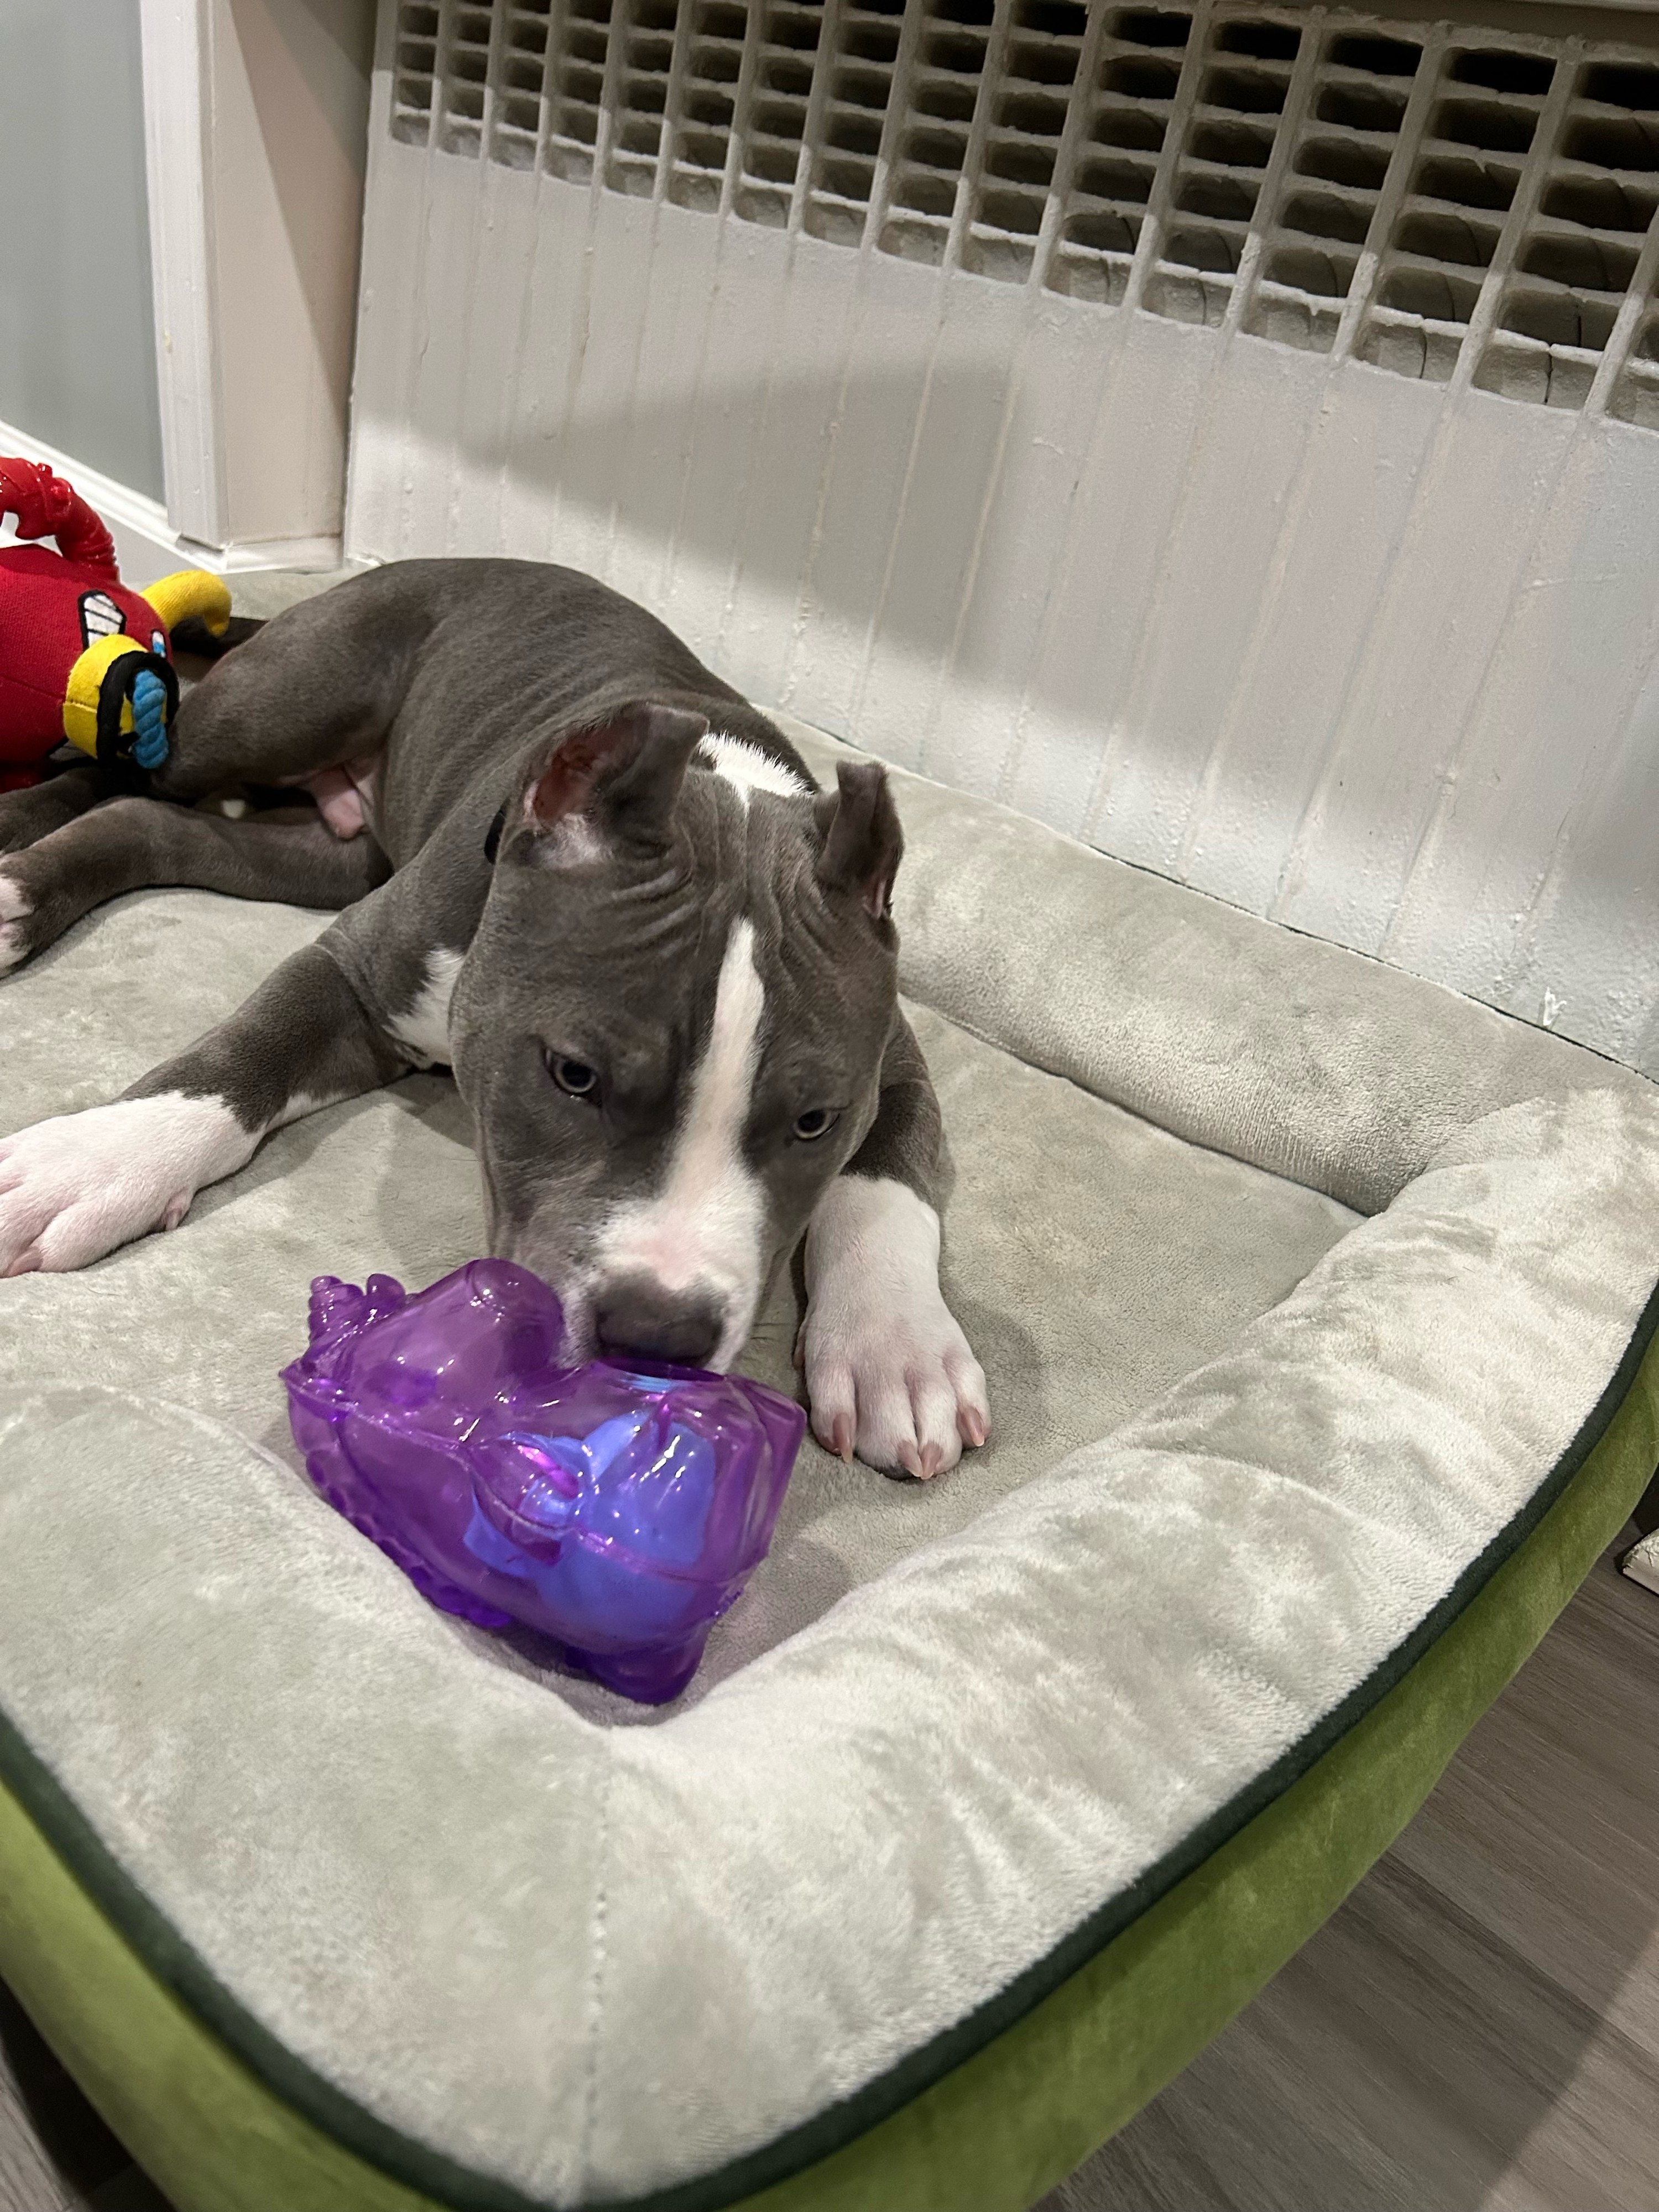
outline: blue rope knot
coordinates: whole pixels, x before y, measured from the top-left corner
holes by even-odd
[[[131,699],[135,732],[131,757],[146,771],[155,771],[167,760],[169,748],[167,722],[167,693],[161,678],[150,668],[140,672],[134,683]]]

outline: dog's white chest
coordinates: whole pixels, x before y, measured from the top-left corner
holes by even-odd
[[[449,1020],[452,995],[464,955],[441,946],[428,956],[422,983],[410,1008],[388,1022],[389,1031],[422,1066],[450,1065]]]

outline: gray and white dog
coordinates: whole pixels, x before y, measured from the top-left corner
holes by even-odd
[[[77,1267],[185,1214],[198,1189],[242,1168],[270,1131],[420,1066],[449,1064],[475,1121],[490,1248],[551,1279],[567,1302],[573,1358],[606,1352],[726,1366],[743,1346],[770,1278],[805,1237],[807,1305],[799,1346],[819,1441],[878,1468],[931,1477],[988,1432],[985,1378],[939,1289],[940,1119],[924,1060],[896,1003],[896,937],[888,907],[902,839],[884,770],[848,763],[823,795],[781,734],[643,610],[572,570],[482,559],[398,563],[360,575],[248,634],[185,696],[151,794],[110,796],[90,763],[0,803],[0,969],[16,966],[99,902],[144,885],[185,885],[344,910],[317,942],[286,959],[236,1013],[112,1102],[0,1139],[0,1275]],[[306,785],[316,802],[233,820],[187,803],[234,784]]]

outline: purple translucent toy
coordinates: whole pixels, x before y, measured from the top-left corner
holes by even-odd
[[[412,1297],[390,1276],[370,1276],[364,1290],[325,1276],[312,1285],[309,1350],[283,1371],[294,1432],[318,1491],[399,1566],[433,1603],[490,1629],[520,1622],[552,1637],[605,1686],[640,1702],[659,1703],[677,1695],[696,1670],[712,1623],[728,1609],[767,1551],[805,1424],[799,1407],[749,1379],[669,1366],[639,1373],[609,1363],[560,1367],[564,1320],[557,1297],[539,1279],[507,1261],[475,1261]]]

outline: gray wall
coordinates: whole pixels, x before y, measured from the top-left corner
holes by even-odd
[[[146,192],[138,0],[0,0],[0,422],[21,428],[129,486],[161,499],[163,486]]]

